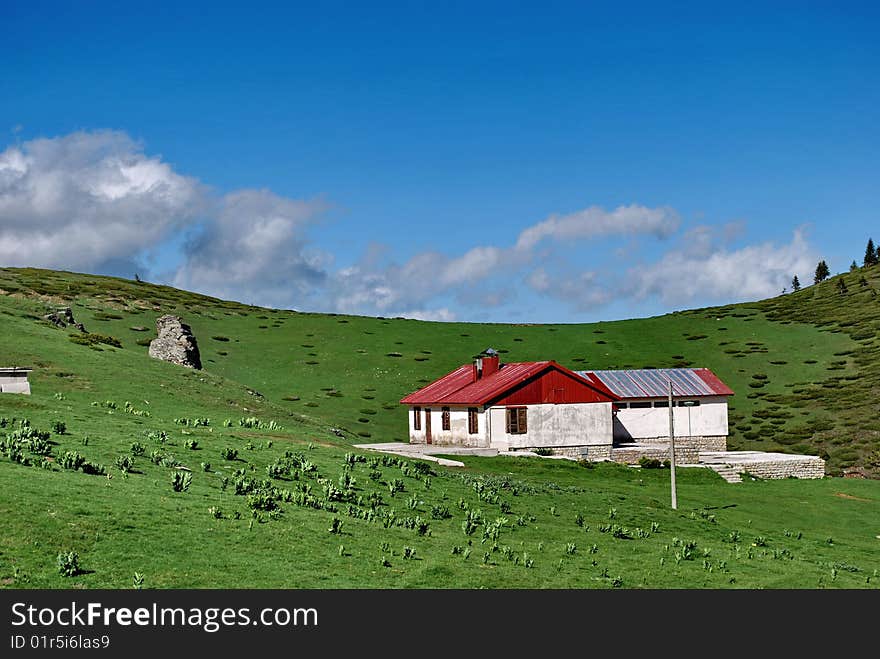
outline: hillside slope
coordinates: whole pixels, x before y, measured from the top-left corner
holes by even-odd
[[[21,318],[22,312],[38,317],[49,304],[70,304],[89,330],[119,338],[130,367],[153,368],[142,344],[154,336],[155,318],[165,312],[180,313],[199,337],[206,375],[223,377],[264,394],[264,403],[345,431],[350,439],[361,441],[406,440],[406,413],[396,402],[405,394],[461,365],[486,347],[495,347],[506,361],[553,359],[573,369],[688,366],[706,366],[713,370],[737,392],[731,400],[731,448],[773,450],[819,454],[826,458],[831,475],[853,468],[877,474],[880,423],[874,419],[870,390],[880,381],[880,346],[872,313],[880,304],[876,294],[880,267],[840,276],[849,285],[847,295],[838,294],[835,280],[762,302],[680,312],[654,318],[572,325],[434,323],[409,320],[298,313],[245,306],[149,284],[109,278],[31,270],[0,270],[0,303],[6,303],[10,329],[0,340],[8,361],[40,364],[47,358],[30,342],[64,333]],[[865,274],[866,287],[857,283]]]
[[[872,480],[750,481],[733,487],[705,469],[682,469],[679,474],[679,511],[668,510],[668,472],[525,458],[466,459],[466,469],[452,470],[350,452],[352,442],[405,439],[406,419],[398,398],[494,345],[508,361],[552,358],[574,368],[698,365],[710,367],[734,388],[732,445],[829,453],[832,472],[858,465],[868,469],[877,446],[869,390],[877,376],[870,313],[875,272],[863,288],[854,275],[846,297],[831,283],[765,302],[680,313],[650,319],[581,325],[481,325],[311,314],[261,309],[140,282],[43,270],[0,268],[0,365],[34,365],[32,396],[0,395],[0,516],[0,586],[131,588],[140,574],[146,587],[877,587],[880,483]],[[205,370],[193,371],[148,358],[147,346],[159,314],[180,313],[198,336]],[[116,338],[85,345],[78,332],[55,328],[41,318],[47,310],[68,304],[90,332]],[[79,554],[80,568],[71,578],[60,575],[55,558],[68,550]]]

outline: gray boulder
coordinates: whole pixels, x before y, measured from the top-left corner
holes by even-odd
[[[201,369],[202,365],[196,339],[189,326],[181,322],[180,317],[172,315],[163,315],[156,320],[158,337],[151,342],[149,348],[149,356],[158,359],[194,369]]]

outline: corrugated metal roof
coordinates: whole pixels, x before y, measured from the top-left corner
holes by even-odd
[[[473,377],[473,364],[466,364],[436,381],[402,399],[401,403],[414,405],[429,404],[482,404],[503,393],[512,387],[540,372],[554,362],[548,361],[503,364],[499,370],[474,382]]]
[[[673,395],[698,397],[702,396],[733,395],[733,391],[718,378],[711,370],[704,368],[678,368],[673,369],[606,370],[590,371],[576,371],[579,375],[593,382],[600,382],[622,399],[635,398],[654,398],[667,396],[669,380],[673,382]]]

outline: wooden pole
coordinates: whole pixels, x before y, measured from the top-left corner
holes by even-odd
[[[676,473],[675,450],[674,423],[673,390],[672,382],[670,379],[668,389],[669,422],[670,457],[671,495],[671,506],[673,510],[677,509]]]

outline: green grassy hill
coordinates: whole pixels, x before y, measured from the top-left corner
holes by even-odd
[[[0,269],[0,365],[33,365],[33,396],[0,396],[0,437],[6,433],[0,465],[0,508],[6,526],[0,542],[0,584],[18,587],[131,587],[134,573],[143,574],[145,587],[766,587],[874,586],[880,528],[880,483],[870,480],[750,482],[733,487],[703,469],[681,470],[678,512],[668,510],[668,472],[601,465],[588,469],[570,462],[523,458],[467,459],[465,470],[416,467],[417,463],[350,452],[352,442],[405,440],[406,417],[397,400],[492,345],[509,361],[553,358],[570,368],[709,366],[737,392],[731,401],[731,447],[815,453],[827,458],[829,474],[877,474],[880,427],[871,395],[880,378],[873,316],[880,270],[874,268],[843,275],[848,291],[841,293],[835,280],[763,302],[683,312],[655,318],[580,325],[512,325],[426,322],[267,310],[128,280],[31,269]],[[146,345],[155,335],[155,319],[163,313],[179,313],[197,335],[205,370],[193,371],[149,359]],[[40,319],[53,307],[69,305],[94,336],[92,343]],[[83,572],[63,578],[54,564],[60,551],[77,551]],[[67,429],[46,435],[58,420]]]

